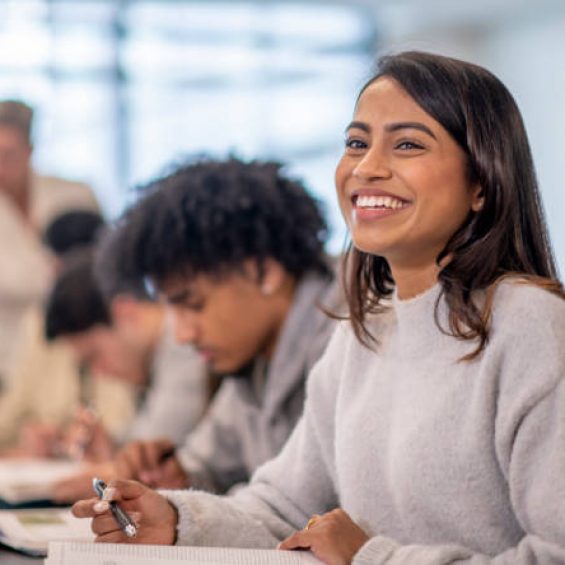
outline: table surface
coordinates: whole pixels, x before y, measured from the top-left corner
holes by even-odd
[[[38,565],[42,565],[44,561],[40,558],[35,558],[23,555],[14,551],[12,551],[3,547],[0,547],[0,563],[3,565],[29,565],[33,564]]]

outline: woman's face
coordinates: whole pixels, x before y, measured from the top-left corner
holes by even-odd
[[[481,207],[480,187],[471,184],[466,173],[466,155],[441,125],[429,115],[393,80],[387,77],[381,77],[371,84],[362,94],[355,111],[354,119],[347,129],[345,151],[336,169],[336,187],[341,210],[350,230],[354,245],[362,251],[385,257],[393,270],[397,267],[419,268],[435,264],[437,257],[449,239],[462,224],[471,210]]]

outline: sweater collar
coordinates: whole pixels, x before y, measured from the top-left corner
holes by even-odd
[[[428,289],[412,298],[401,300],[395,290],[391,298],[391,304],[399,331],[405,344],[414,348],[414,353],[421,354],[430,348],[442,334],[436,322],[436,305],[438,306],[437,319],[443,329],[449,328],[447,305],[441,295],[442,287],[439,282]]]

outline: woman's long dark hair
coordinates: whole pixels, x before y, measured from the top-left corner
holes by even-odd
[[[412,51],[384,57],[380,60],[377,74],[363,87],[360,94],[379,77],[386,76],[392,78],[412,97],[421,108],[442,125],[467,155],[469,180],[480,185],[484,203],[480,212],[471,212],[461,227],[454,233],[437,259],[438,265],[445,257],[450,258],[439,273],[439,279],[449,310],[449,333],[459,338],[478,340],[478,348],[465,358],[473,358],[483,350],[488,340],[492,298],[497,283],[508,277],[514,277],[543,287],[563,297],[547,232],[531,152],[520,112],[510,92],[495,76],[481,67],[458,60],[428,53]],[[380,310],[382,298],[393,293],[394,283],[388,263],[383,257],[368,254],[350,246],[346,255],[345,284],[352,326],[358,339],[369,347],[374,340],[365,323],[367,315]],[[480,309],[471,296],[475,290],[487,290],[486,301]]]

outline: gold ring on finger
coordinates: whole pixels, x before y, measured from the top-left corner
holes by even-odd
[[[316,522],[316,517],[311,517],[308,521],[304,529],[307,530],[309,530]]]

